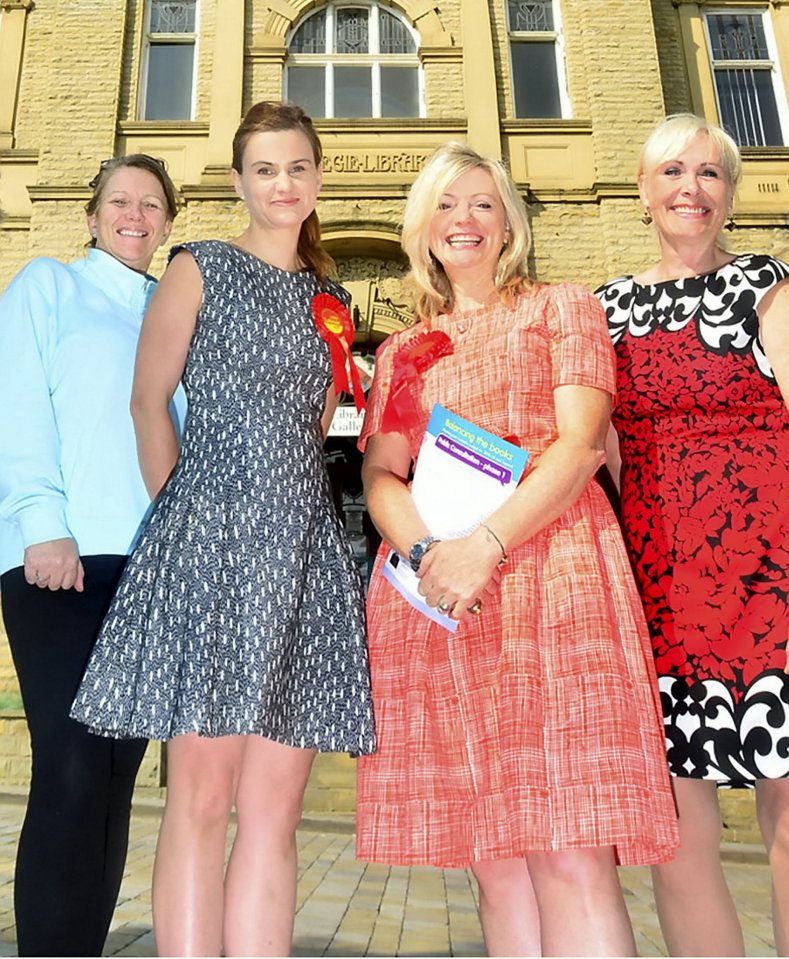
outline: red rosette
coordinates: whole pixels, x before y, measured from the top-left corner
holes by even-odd
[[[448,335],[440,330],[422,332],[412,337],[398,349],[393,359],[393,372],[389,395],[382,419],[381,432],[405,432],[417,423],[421,415],[414,398],[420,385],[419,380],[422,374],[439,359],[453,352],[453,344]]]
[[[312,301],[312,310],[317,330],[329,347],[332,365],[332,373],[334,388],[338,394],[345,392],[353,395],[357,412],[365,411],[366,405],[360,375],[353,358],[351,349],[354,337],[354,326],[348,309],[335,297],[327,293],[320,293],[315,295]]]

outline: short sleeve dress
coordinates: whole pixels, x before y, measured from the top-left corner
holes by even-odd
[[[616,520],[601,489],[593,480],[566,513],[508,555],[497,598],[487,598],[481,614],[451,633],[409,605],[380,573],[389,548],[382,544],[367,597],[371,661],[379,753],[358,763],[357,856],[363,860],[462,868],[475,861],[521,857],[528,852],[614,845],[621,863],[651,863],[669,859],[677,843],[676,820],[665,759],[654,669],[643,613]],[[533,286],[511,309],[502,304],[436,318],[431,325],[449,336],[454,349],[425,370],[413,398],[421,415],[407,436],[414,461],[433,405],[437,402],[494,434],[515,439],[531,453],[528,470],[557,436],[553,392],[558,385],[579,384],[614,392],[614,358],[599,303],[580,286]],[[380,431],[398,351],[426,328],[421,324],[391,337],[379,350],[375,378],[360,443]]]
[[[217,240],[186,244],[201,273],[205,291],[182,378],[190,407],[178,463],[130,559],[92,655],[72,709],[72,716],[104,736],[167,739],[190,731],[206,736],[257,734],[291,746],[363,754],[375,749],[361,579],[336,510],[325,465],[320,421],[332,375],[329,349],[318,333],[311,310],[313,297],[323,290],[312,272],[286,273],[231,245]],[[344,290],[330,283],[329,292],[348,301]]]
[[[789,775],[789,677],[784,672],[789,624],[789,414],[762,346],[756,307],[764,295],[789,274],[789,265],[769,256],[744,254],[710,274],[643,286],[630,277],[617,278],[599,289],[617,354],[619,403],[613,417],[622,449],[622,524],[647,614],[658,671],[671,774],[737,786]]]

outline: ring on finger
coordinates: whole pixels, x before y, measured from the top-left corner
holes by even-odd
[[[34,583],[36,583],[36,584],[40,582],[42,578],[40,574],[36,573],[34,577]]]
[[[437,610],[442,613],[448,613],[451,608],[449,604],[444,603],[443,598],[437,603]]]
[[[482,600],[478,597],[467,609],[471,614],[476,615],[480,615],[482,610]]]

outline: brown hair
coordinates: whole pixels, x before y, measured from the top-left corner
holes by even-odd
[[[86,214],[90,216],[96,213],[101,203],[108,182],[113,172],[119,169],[131,167],[144,170],[154,175],[161,185],[165,199],[168,220],[173,221],[177,215],[179,208],[177,191],[166,169],[165,161],[146,154],[130,154],[130,155],[111,158],[101,162],[98,172],[87,185],[94,191],[85,208]],[[95,247],[97,238],[93,237],[88,245]]]
[[[240,175],[243,170],[243,154],[249,140],[255,133],[297,130],[304,134],[310,144],[317,170],[320,170],[322,161],[322,146],[311,120],[300,107],[290,103],[263,101],[252,106],[247,112],[233,139],[232,150],[232,167]],[[319,219],[314,209],[302,224],[297,247],[297,254],[306,267],[314,272],[322,283],[334,269],[334,262],[321,244]]]

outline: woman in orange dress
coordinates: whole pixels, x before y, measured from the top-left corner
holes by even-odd
[[[360,445],[366,452],[363,475],[369,512],[384,539],[369,592],[370,655],[380,752],[359,760],[357,856],[370,861],[472,868],[479,884],[482,925],[489,955],[634,955],[634,941],[615,866],[668,861],[677,843],[676,820],[667,772],[654,667],[645,621],[615,518],[593,476],[601,463],[614,392],[614,358],[602,311],[594,296],[578,286],[532,284],[525,273],[530,237],[524,206],[503,166],[457,143],[438,150],[415,182],[406,207],[403,238],[417,292],[418,323],[382,345]],[[511,497],[468,536],[435,542],[412,500],[407,482],[435,402],[531,452],[524,479]],[[391,547],[417,571],[426,603],[459,623],[453,634],[407,602],[380,573]]]

